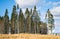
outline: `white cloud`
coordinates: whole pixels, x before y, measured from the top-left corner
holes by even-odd
[[[60,24],[60,6],[54,6],[54,7],[50,9],[51,13],[54,15],[55,25],[55,32],[59,32],[58,31],[56,31],[60,29],[59,25],[60,26],[59,22]]]
[[[60,5],[60,0],[59,2],[55,2],[49,1],[50,2],[45,2],[44,5],[46,6],[50,5],[50,6],[54,7],[58,5]]]
[[[60,13],[60,6],[56,7],[53,7],[51,10],[52,13]]]
[[[38,3],[39,0],[15,0],[16,4],[19,4],[20,7],[31,6],[32,6]]]
[[[57,5],[60,4],[60,0],[59,2],[54,2],[53,5]]]
[[[50,9],[51,13],[56,17],[58,17],[56,18],[60,17],[60,6],[56,6],[58,7],[54,7]]]
[[[58,26],[59,28],[60,24],[58,24],[59,22],[58,23],[56,21],[55,26]]]
[[[58,17],[54,16],[54,19],[58,19],[56,20],[60,19],[60,17]]]

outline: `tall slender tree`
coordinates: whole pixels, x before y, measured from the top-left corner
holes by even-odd
[[[4,19],[4,24],[5,34],[9,34],[8,33],[9,21],[8,10],[6,8]]]
[[[0,34],[4,34],[5,33],[4,30],[5,30],[4,27],[4,20],[2,16],[0,16]]]
[[[34,33],[34,25],[33,18],[33,14],[31,17],[31,33]]]
[[[16,11],[16,6],[14,4],[12,13],[11,17],[11,21],[12,27],[12,33],[17,33],[18,31],[17,24],[18,20],[17,22],[18,16],[17,18],[18,15]]]
[[[28,14],[27,19],[26,17],[28,29],[28,33],[31,33],[31,19],[32,9]]]
[[[36,6],[34,6],[33,15],[34,27],[34,33],[37,33],[38,31],[38,23],[40,20],[40,18],[36,9]]]
[[[32,13],[32,8],[30,11],[30,16],[31,24],[30,29],[30,33],[33,33],[33,24]]]
[[[24,32],[24,16],[22,10],[23,9],[20,9],[19,16],[19,32],[22,33]]]
[[[26,30],[25,31],[26,33],[29,32],[29,25],[28,21],[29,11],[27,7],[25,12],[26,20],[25,18],[26,24],[26,28],[25,26]]]
[[[54,29],[54,20],[53,15],[50,13],[49,8],[47,12],[45,19],[46,17],[48,21],[47,22],[48,30],[48,34],[51,34],[53,29]],[[50,31],[50,32],[49,33],[49,31]]]

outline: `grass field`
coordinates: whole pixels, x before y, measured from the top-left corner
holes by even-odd
[[[60,35],[46,35],[34,34],[0,34],[0,39],[60,39]]]

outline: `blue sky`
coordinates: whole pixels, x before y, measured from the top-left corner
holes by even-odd
[[[44,17],[48,9],[50,9],[51,13],[54,15],[55,23],[55,27],[54,32],[56,33],[60,33],[60,17],[59,18],[60,15],[60,0],[0,0],[0,16],[4,16],[5,12],[5,8],[6,10],[7,8],[9,13],[8,14],[10,18],[11,16],[13,5],[19,4],[19,7],[22,8],[23,12],[24,12],[27,7],[30,9],[32,8],[32,10],[35,4],[37,6],[37,10],[39,13],[40,16],[41,14],[41,20],[44,21],[45,21]],[[58,14],[59,16],[57,16]]]

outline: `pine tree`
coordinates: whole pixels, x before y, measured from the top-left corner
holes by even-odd
[[[2,20],[4,18],[0,16],[0,20]]]
[[[22,33],[24,32],[24,16],[22,10],[23,9],[20,9],[19,16],[19,32]]]
[[[33,14],[34,10],[32,13],[31,20],[31,32],[34,33],[35,33],[35,30],[34,25],[35,27],[34,20],[34,12]]]
[[[40,33],[41,29],[41,21],[39,21],[38,24],[38,29],[37,33]]]
[[[47,23],[48,29],[48,33],[51,34],[53,29],[54,29],[54,20],[53,15],[50,13],[49,8],[46,15],[47,20],[48,19]],[[50,29],[51,32],[49,32]]]
[[[31,20],[32,10],[32,8],[30,12],[29,12],[26,20],[27,20],[28,32],[29,33],[31,33]]]
[[[17,33],[18,31],[18,29],[17,26],[18,28],[17,24],[18,20],[17,22],[18,16],[18,15],[16,11],[16,6],[14,4],[13,9],[11,19],[12,29],[12,33]]]
[[[17,9],[19,9],[19,4],[17,4]]]
[[[4,27],[4,21],[3,16],[0,16],[0,34],[4,34],[5,33],[4,30],[5,30]]]
[[[33,18],[33,14],[31,17],[31,33],[34,33],[34,25]]]
[[[29,20],[28,16],[29,18],[29,11],[27,7],[25,12],[26,20],[25,18],[26,24],[26,28],[25,26],[26,30],[25,31],[26,33],[29,32],[29,25],[28,20]]]
[[[6,8],[4,19],[4,24],[5,34],[9,33],[8,32],[9,22],[8,11]]]
[[[38,31],[38,23],[40,20],[40,18],[36,9],[36,6],[34,6],[33,15],[34,27],[34,33],[37,33]]]

